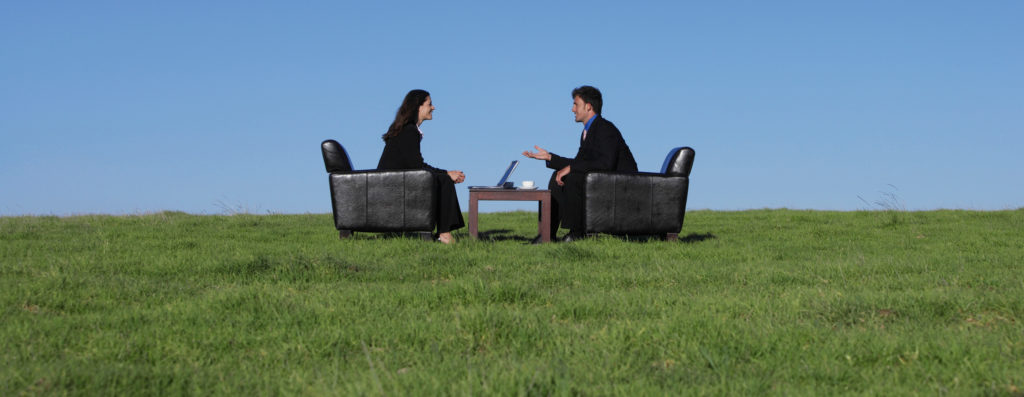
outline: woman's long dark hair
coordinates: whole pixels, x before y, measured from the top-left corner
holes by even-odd
[[[395,118],[388,130],[382,137],[385,141],[397,135],[406,125],[418,122],[418,115],[419,107],[422,106],[430,95],[427,91],[419,89],[415,89],[408,92],[396,114]]]

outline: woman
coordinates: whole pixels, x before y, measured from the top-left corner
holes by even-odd
[[[420,149],[420,143],[423,135],[419,127],[425,120],[431,120],[434,107],[428,92],[424,90],[412,90],[406,96],[386,134],[383,135],[385,147],[379,161],[377,169],[382,170],[415,169],[425,169],[434,173],[438,192],[437,223],[438,240],[446,244],[453,242],[451,231],[463,227],[464,223],[454,185],[465,180],[463,172],[456,170],[448,171],[433,167],[424,162]]]

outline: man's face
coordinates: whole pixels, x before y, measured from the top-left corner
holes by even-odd
[[[579,96],[575,96],[572,111],[575,115],[575,122],[586,123],[593,114],[592,106],[583,102],[583,100]]]

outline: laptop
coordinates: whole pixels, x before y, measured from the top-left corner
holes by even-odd
[[[519,163],[519,160],[513,160],[506,170],[505,172],[496,185],[490,186],[469,186],[469,189],[514,189],[511,183],[506,187],[505,185],[511,175]]]

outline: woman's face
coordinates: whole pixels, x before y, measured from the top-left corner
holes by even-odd
[[[421,124],[425,120],[432,120],[432,111],[436,108],[432,104],[432,99],[428,96],[423,104],[419,108],[418,116],[418,120]]]

